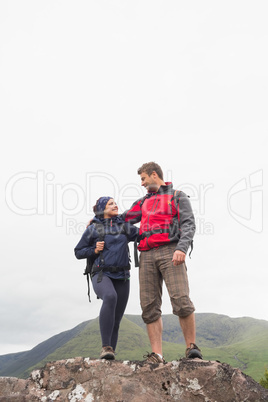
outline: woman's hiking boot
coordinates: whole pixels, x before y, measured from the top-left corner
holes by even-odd
[[[104,346],[102,349],[100,356],[100,359],[114,360],[115,358],[115,354],[113,348],[110,346]]]
[[[189,348],[186,349],[186,358],[192,359],[196,358],[203,359],[201,352],[201,351],[197,346],[196,344],[192,343],[191,343]]]
[[[147,352],[147,355],[142,356],[145,358],[144,363],[160,364],[161,363],[165,364],[166,363],[164,359],[165,358],[162,358],[157,354],[153,352],[151,353]]]

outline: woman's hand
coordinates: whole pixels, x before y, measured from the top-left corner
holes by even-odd
[[[103,241],[98,242],[96,244],[95,253],[98,254],[104,249],[104,246],[105,242]]]

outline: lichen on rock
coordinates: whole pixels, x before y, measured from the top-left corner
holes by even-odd
[[[215,361],[193,360],[184,358],[180,360],[175,360],[166,364],[157,364],[153,365],[138,361],[110,361],[78,357],[77,358],[47,363],[44,368],[33,371],[27,380],[5,377],[0,377],[0,401],[18,402],[29,401],[49,402],[54,400],[58,402],[69,401],[73,402],[84,401],[88,402],[99,401],[105,402],[118,401],[125,402],[172,401],[176,400],[193,402],[200,401],[208,402],[245,401],[249,402],[268,401],[268,391],[238,369],[233,368],[227,364]]]

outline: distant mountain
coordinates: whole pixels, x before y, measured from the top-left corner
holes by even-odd
[[[56,350],[62,345],[69,342],[70,340],[74,338],[81,332],[88,322],[85,322],[72,329],[61,333],[52,337],[45,341],[41,343],[29,351],[5,355],[0,356],[0,376],[6,376],[23,377],[24,373],[27,369],[33,365],[37,364],[44,359],[51,353],[52,353]]]
[[[227,316],[214,314],[196,314],[197,342],[206,360],[220,360],[240,369],[247,374],[259,381],[268,365],[268,321],[252,319],[247,317],[241,318],[231,318]],[[98,318],[83,323],[68,331],[63,332],[50,338],[28,351],[0,356],[0,376],[13,376],[25,379],[33,369],[42,367],[47,362],[71,358],[80,356],[85,357],[98,358],[101,348]],[[126,315],[123,319],[121,324],[116,356],[117,360],[143,360],[143,355],[150,350],[150,346],[145,325],[139,315]],[[163,315],[164,328],[163,335],[163,353],[167,361],[175,360],[184,356],[185,348],[183,336],[176,315]]]

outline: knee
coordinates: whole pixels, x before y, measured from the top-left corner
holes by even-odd
[[[149,324],[156,321],[160,318],[162,313],[160,308],[156,305],[152,305],[154,304],[143,307],[142,308],[142,318],[145,324]]]
[[[106,305],[106,303],[110,306],[115,306],[117,303],[117,295],[114,291],[114,293],[106,293],[103,298],[103,301]]]
[[[182,297],[177,299],[173,299],[172,302],[173,310],[173,314],[174,314],[182,318],[184,318],[192,314],[195,310],[195,308],[192,302],[188,296],[184,296]]]

